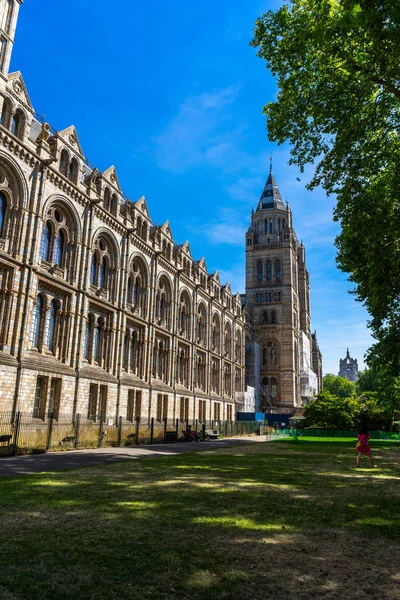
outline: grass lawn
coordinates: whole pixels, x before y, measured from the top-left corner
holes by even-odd
[[[203,599],[262,600],[350,599],[391,600],[400,599],[400,548],[399,447],[389,443],[376,445],[375,459],[380,469],[355,469],[354,442],[341,443],[270,443],[128,462],[106,466],[0,480],[0,599],[15,600]]]

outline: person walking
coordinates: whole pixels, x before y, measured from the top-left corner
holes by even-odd
[[[371,468],[375,468],[378,466],[374,464],[369,443],[370,436],[368,427],[364,424],[360,429],[357,438],[358,440],[356,444],[357,457],[356,460],[356,468],[360,467],[360,460],[362,454],[368,456],[371,466]]]

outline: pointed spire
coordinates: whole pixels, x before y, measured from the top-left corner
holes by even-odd
[[[286,209],[280,192],[273,174],[272,165],[272,154],[270,157],[270,172],[258,205],[257,210],[268,209],[275,209],[273,208]]]

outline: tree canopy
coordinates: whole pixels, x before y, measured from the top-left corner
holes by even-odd
[[[354,395],[356,390],[356,385],[352,382],[347,379],[340,376],[336,376],[332,374],[326,374],[323,379],[323,389],[327,390],[332,394],[341,398],[346,398],[350,397]]]
[[[357,418],[359,411],[359,407],[355,398],[341,398],[334,395],[326,389],[323,389],[310,404],[305,406],[304,411],[305,422],[306,426],[314,425],[323,428],[329,429],[336,428],[345,429],[354,427],[357,423]]]
[[[259,48],[258,55],[266,60],[267,66],[277,79],[279,90],[277,100],[264,107],[270,141],[291,142],[291,163],[296,164],[303,170],[307,163],[315,164],[315,172],[309,188],[322,185],[328,194],[335,193],[337,197],[335,217],[341,223],[341,232],[337,239],[339,268],[350,274],[358,299],[364,303],[372,316],[371,325],[375,339],[374,354],[380,356],[393,375],[400,375],[400,211],[398,199],[400,176],[400,142],[399,138],[400,106],[400,2],[393,0],[291,0],[276,11],[269,11],[257,21],[252,45]]]

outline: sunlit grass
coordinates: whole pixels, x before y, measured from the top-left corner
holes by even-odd
[[[355,469],[354,442],[341,443],[292,444],[277,442],[136,461],[91,468],[0,480],[0,516],[2,563],[0,571],[0,600],[147,600],[171,600],[178,597],[188,600],[261,600],[273,598],[278,600],[338,599],[367,596],[373,599],[397,599],[398,558],[400,548],[399,449],[392,444],[380,445],[372,443],[379,469]]]

